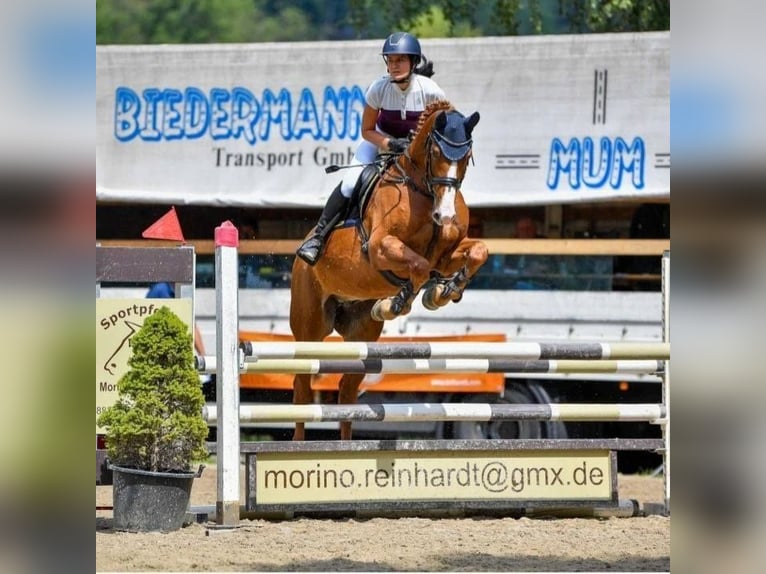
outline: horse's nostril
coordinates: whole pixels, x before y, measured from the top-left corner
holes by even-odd
[[[441,226],[443,223],[442,215],[437,212],[435,212],[431,215],[433,220],[436,225]]]

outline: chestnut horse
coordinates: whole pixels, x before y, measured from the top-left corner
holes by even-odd
[[[466,118],[445,101],[437,101],[428,106],[421,116],[409,148],[384,170],[357,226],[336,228],[328,238],[324,252],[313,268],[296,256],[292,271],[290,317],[291,329],[296,341],[321,341],[335,329],[347,341],[377,341],[386,321],[410,312],[412,301],[423,288],[422,305],[431,310],[460,300],[465,287],[488,257],[486,244],[467,237],[469,213],[460,189],[471,154],[471,133],[479,118],[478,111]],[[344,374],[339,383],[338,404],[355,404],[363,374]],[[296,404],[312,403],[311,374],[297,374],[294,379],[293,400]],[[341,440],[351,439],[351,421],[343,421],[341,425]],[[304,423],[296,423],[294,440],[304,440]]]

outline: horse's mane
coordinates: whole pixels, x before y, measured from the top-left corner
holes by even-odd
[[[430,117],[431,117],[441,110],[450,110],[454,109],[453,105],[447,100],[436,100],[428,105],[421,115],[415,130],[413,138],[417,136]]]

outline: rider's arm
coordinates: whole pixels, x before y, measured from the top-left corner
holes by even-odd
[[[379,148],[387,150],[387,146],[389,137],[376,130],[376,124],[379,111],[376,109],[366,104],[364,108],[362,119],[362,137]]]

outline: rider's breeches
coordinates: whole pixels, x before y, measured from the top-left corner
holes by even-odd
[[[345,198],[350,198],[354,190],[358,178],[363,170],[364,165],[373,162],[378,152],[378,147],[364,139],[358,146],[349,168],[345,169],[345,174],[341,186],[341,193]]]

